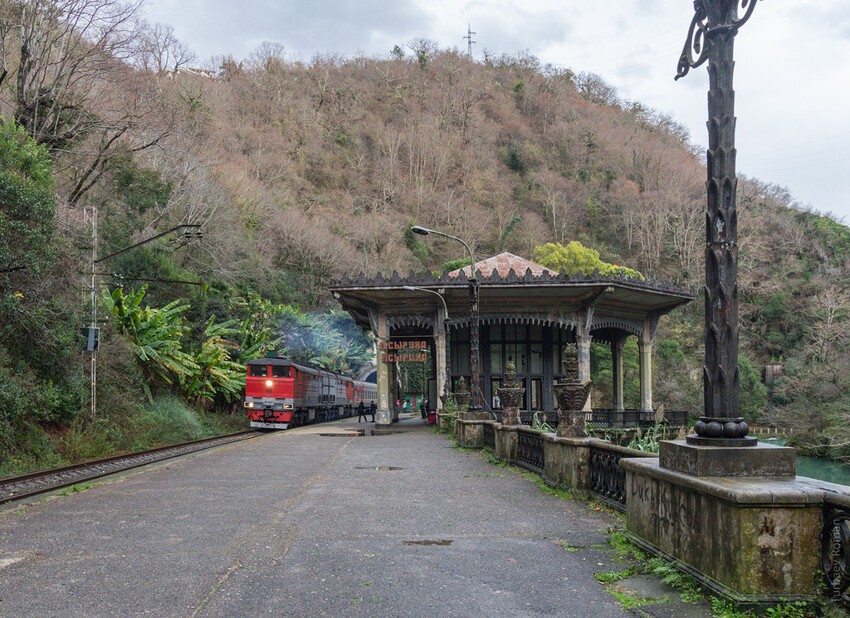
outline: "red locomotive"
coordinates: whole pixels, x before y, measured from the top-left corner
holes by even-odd
[[[251,427],[270,429],[282,429],[354,416],[357,405],[363,402],[366,408],[377,399],[377,386],[373,383],[361,382],[334,372],[273,357],[252,360],[248,363],[244,403]]]

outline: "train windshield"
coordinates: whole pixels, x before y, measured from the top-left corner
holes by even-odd
[[[272,377],[281,378],[287,378],[291,376],[291,366],[272,366]]]
[[[268,367],[265,365],[249,365],[250,372],[250,376],[255,377],[267,377]]]

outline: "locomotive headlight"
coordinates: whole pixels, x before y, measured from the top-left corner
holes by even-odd
[[[267,380],[265,383],[266,387],[271,388],[273,385],[273,381],[271,380]]]
[[[245,407],[248,408],[253,408],[254,406],[254,402],[245,402]]]

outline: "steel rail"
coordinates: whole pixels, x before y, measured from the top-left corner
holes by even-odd
[[[110,457],[88,462],[4,479],[0,479],[0,505],[30,497],[131,469],[227,444],[257,437],[264,433],[251,430],[188,442],[129,454]]]

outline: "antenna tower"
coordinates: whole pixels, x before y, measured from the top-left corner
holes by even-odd
[[[468,44],[468,56],[471,60],[472,56],[472,45],[477,42],[473,40],[472,36],[478,33],[471,31],[471,26],[468,22],[468,30],[467,35],[462,38],[467,40]]]

